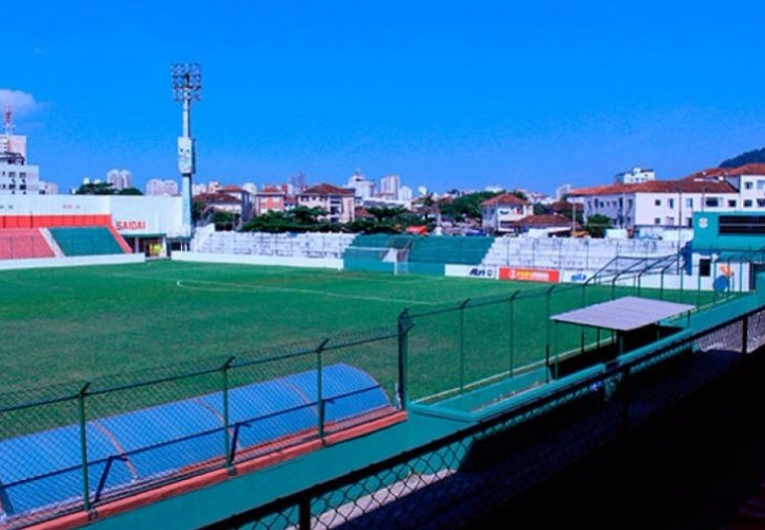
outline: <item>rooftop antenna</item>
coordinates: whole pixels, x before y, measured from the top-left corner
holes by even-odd
[[[195,143],[191,135],[191,101],[201,101],[202,77],[201,66],[196,63],[180,63],[171,65],[171,71],[173,95],[173,99],[182,103],[182,134],[178,139],[178,164],[182,179],[183,222],[188,236],[192,236],[191,198],[192,176],[195,172]]]
[[[4,119],[4,127],[5,135],[9,137],[11,136],[13,131],[14,127],[12,123],[12,106],[8,103],[5,104]]]

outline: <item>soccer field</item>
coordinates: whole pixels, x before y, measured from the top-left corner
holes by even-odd
[[[396,276],[374,273],[153,261],[138,265],[5,271],[0,273],[0,332],[3,338],[0,354],[0,386],[5,390],[95,378],[116,373],[149,369],[170,364],[195,362],[223,355],[266,355],[289,344],[319,342],[326,336],[383,327],[395,329],[397,315],[406,307],[418,312],[464,299],[508,293],[517,288],[540,288],[536,285],[424,276]]]
[[[481,380],[544,359],[548,340],[556,354],[596,340],[595,331],[570,326],[550,327],[547,316],[611,298],[614,294],[608,286],[589,286],[585,297],[581,286],[509,282],[412,275],[395,276],[381,273],[154,261],[136,265],[4,271],[0,273],[0,332],[3,338],[0,354],[0,386],[4,392],[119,375],[121,383],[150,379],[156,374],[188,373],[219,365],[222,359],[235,355],[239,360],[263,358],[298,350],[312,350],[326,337],[344,335],[337,343],[396,330],[397,316],[407,307],[417,316],[409,340],[409,375],[414,399],[455,388],[465,382]],[[335,362],[348,362],[368,371],[391,392],[397,376],[395,341],[353,348],[335,356]],[[664,298],[707,303],[713,294],[666,292]],[[633,288],[617,287],[617,295],[636,294]],[[471,299],[464,311],[455,310],[465,299]],[[643,289],[643,296],[657,297],[657,292]],[[544,293],[555,289],[548,306]],[[512,305],[506,301],[518,290],[517,298]],[[295,365],[294,370],[312,367]]]

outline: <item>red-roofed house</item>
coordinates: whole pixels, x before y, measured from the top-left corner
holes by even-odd
[[[738,190],[726,180],[703,180],[682,179],[670,181],[648,181],[637,184],[615,184],[572,190],[571,196],[583,198],[585,222],[591,215],[600,214],[611,218],[616,228],[640,230],[644,235],[651,233],[659,235],[667,228],[675,229],[692,226],[693,213],[697,211],[738,211],[743,205],[740,200]]]
[[[482,228],[485,232],[494,233],[507,233],[517,231],[518,227],[514,223],[525,217],[529,216],[533,214],[533,205],[511,193],[504,193],[485,201],[481,204],[482,208]]]
[[[548,234],[566,234],[580,227],[578,223],[572,222],[571,218],[556,214],[543,214],[539,215],[533,215],[525,217],[513,224],[519,227],[521,231],[526,232],[533,230],[544,231]]]
[[[258,191],[255,196],[255,207],[256,215],[261,215],[269,211],[284,212],[286,209],[286,200],[287,194],[285,190],[279,187],[273,186],[266,186]]]
[[[327,183],[322,183],[306,189],[297,196],[297,205],[311,208],[318,207],[323,209],[328,212],[325,220],[342,223],[349,222],[354,220],[354,199],[355,193],[353,189],[340,188]]]

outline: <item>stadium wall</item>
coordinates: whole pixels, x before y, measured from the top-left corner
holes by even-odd
[[[46,221],[51,222],[73,216],[89,216],[93,218],[107,219],[109,215],[114,227],[122,236],[129,237],[147,234],[165,234],[172,237],[185,234],[182,219],[182,197],[70,195],[0,195],[0,228],[51,226],[41,222]],[[61,226],[62,222],[56,222],[53,226]]]
[[[749,263],[734,263],[728,268],[727,264],[719,263],[709,276],[699,276],[698,273],[692,275],[646,274],[640,278],[640,286],[645,288],[686,289],[698,289],[703,291],[722,290],[729,290],[733,292],[744,292],[752,289]],[[454,265],[446,264],[445,269],[445,276],[494,280],[535,281],[546,283],[584,283],[593,277],[593,273],[575,270],[541,269],[476,265]],[[626,279],[617,280],[616,284],[629,287],[637,286],[635,275],[631,274]],[[727,284],[731,287],[723,289],[720,287]]]
[[[0,260],[0,270],[9,270],[39,268],[70,267],[74,266],[105,265],[142,263],[146,260],[143,254],[114,254],[108,255],[84,256],[28,259],[6,260]]]
[[[247,265],[265,265],[312,268],[325,268],[343,270],[343,260],[334,258],[317,258],[253,255],[217,254],[183,251],[174,251],[172,254],[172,260],[191,262],[236,264]]]

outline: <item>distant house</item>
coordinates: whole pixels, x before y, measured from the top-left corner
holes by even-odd
[[[309,208],[321,208],[328,212],[324,219],[333,222],[343,223],[353,221],[354,217],[355,206],[354,201],[355,193],[353,189],[340,188],[326,183],[322,183],[308,188],[297,196],[297,206],[305,206]]]
[[[514,223],[517,227],[519,232],[530,233],[535,233],[542,236],[547,235],[570,235],[572,231],[580,227],[577,223],[572,223],[571,218],[556,214],[543,214],[541,215],[532,215],[524,218]]]
[[[482,208],[482,228],[484,232],[500,234],[514,232],[519,229],[514,223],[533,214],[533,205],[526,201],[511,193],[504,193],[485,201],[481,204]]]
[[[255,194],[255,207],[256,215],[261,215],[270,211],[279,212],[283,212],[287,210],[286,203],[287,194],[284,189],[274,186],[266,186]]]
[[[239,208],[233,212],[239,214],[242,222],[246,222],[253,216],[253,210],[252,197],[250,192],[241,187],[234,185],[227,185],[217,191],[218,194],[223,194],[239,200]]]
[[[573,190],[571,195],[584,198],[584,221],[596,214],[604,215],[612,219],[614,227],[640,231],[644,234],[651,233],[660,234],[669,227],[674,230],[691,227],[693,213],[699,211],[737,211],[742,206],[737,189],[725,180],[704,180],[682,179],[670,181],[648,181],[637,184],[617,184]]]
[[[653,180],[632,184],[619,183],[573,190],[570,195],[583,201],[585,220],[595,214],[601,214],[611,218],[615,227],[635,231],[643,235],[663,237],[669,232],[683,231],[690,234],[694,213],[707,211],[720,213],[737,212],[761,213],[765,211],[765,164],[748,164],[735,168],[710,168],[677,180]]]

